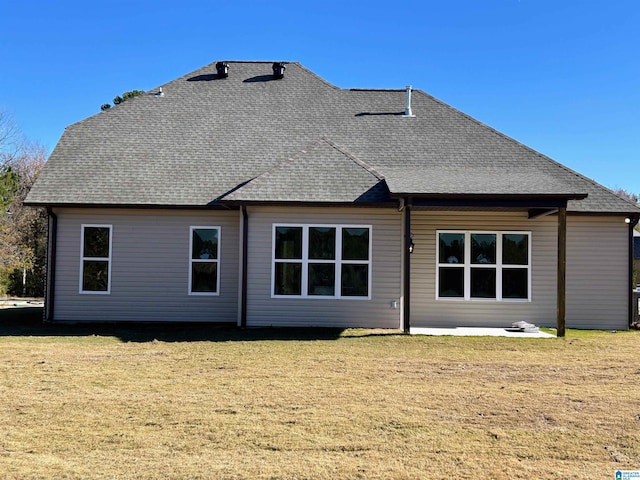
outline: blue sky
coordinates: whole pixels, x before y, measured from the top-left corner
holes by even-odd
[[[310,2],[298,1],[134,1],[2,0],[0,7],[0,106],[11,113],[26,136],[52,150],[66,126],[99,112],[100,105],[131,89],[148,90],[217,60],[274,60],[297,61],[332,83],[342,88],[402,88],[409,83],[606,186],[640,193],[640,0],[430,0],[397,2],[328,0]]]

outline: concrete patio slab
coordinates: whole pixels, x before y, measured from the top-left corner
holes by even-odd
[[[538,332],[528,332],[514,331],[513,329],[497,328],[471,327],[441,328],[412,328],[410,330],[410,334],[415,335],[448,336],[494,336],[520,338],[556,338],[555,335],[540,331]]]

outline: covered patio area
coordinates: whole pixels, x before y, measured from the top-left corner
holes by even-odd
[[[434,328],[428,328],[410,327],[410,335],[446,336],[483,336],[525,338],[558,338],[554,335],[543,331],[533,332],[524,332],[514,328],[497,328],[475,327]]]

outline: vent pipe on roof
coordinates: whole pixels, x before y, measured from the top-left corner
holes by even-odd
[[[412,114],[411,105],[411,93],[412,89],[411,85],[407,85],[406,88],[406,99],[405,114],[402,116],[406,118],[414,117],[416,116]]]
[[[221,62],[221,61],[216,63],[216,67],[218,78],[227,78],[228,76],[229,64],[226,62]]]
[[[284,77],[284,73],[286,69],[286,67],[284,63],[279,62],[275,62],[272,66],[274,79],[281,79]]]

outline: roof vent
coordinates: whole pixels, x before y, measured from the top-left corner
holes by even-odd
[[[272,66],[274,79],[280,79],[284,78],[284,73],[286,69],[286,67],[284,63],[279,62],[275,62]]]
[[[218,78],[227,78],[228,76],[229,64],[226,62],[216,62],[216,67]]]
[[[412,89],[411,85],[407,85],[409,86],[406,86],[406,100],[405,113],[402,117],[409,118],[415,117],[416,116],[412,114],[411,103],[411,93]]]

